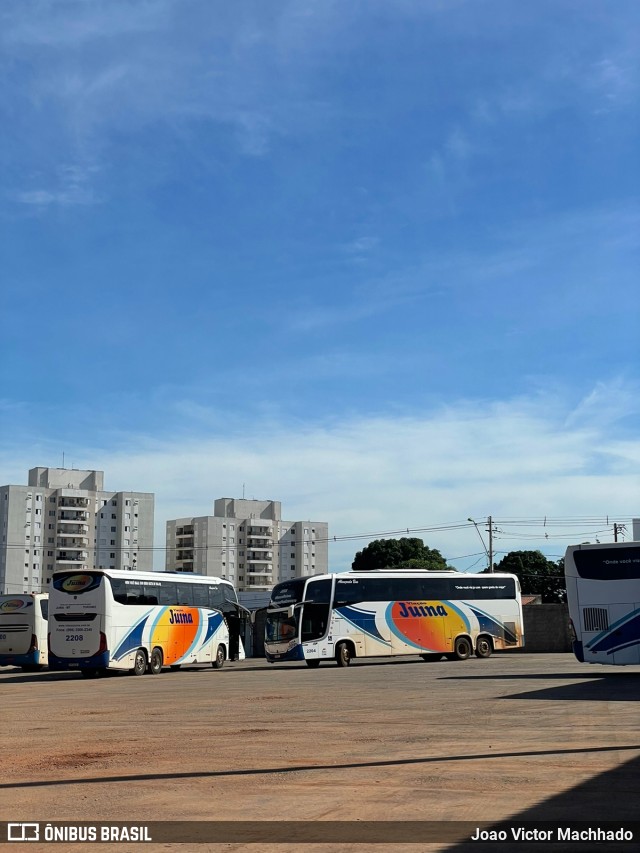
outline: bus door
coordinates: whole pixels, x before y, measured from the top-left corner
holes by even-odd
[[[389,582],[380,578],[343,578],[337,577],[334,599],[333,638],[349,636],[355,645],[356,656],[387,654],[391,644],[390,629],[385,620],[385,611],[388,606]]]
[[[301,643],[316,643],[327,635],[330,622],[332,579],[309,580],[306,588],[305,597],[300,618],[301,636]]]

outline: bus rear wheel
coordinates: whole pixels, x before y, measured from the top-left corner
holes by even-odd
[[[146,654],[144,650],[140,648],[136,651],[134,659],[134,665],[131,671],[133,675],[140,676],[145,674],[147,670],[147,659]]]
[[[156,647],[152,651],[149,663],[149,673],[153,675],[157,675],[161,672],[163,664],[163,653],[160,648]]]
[[[98,670],[94,668],[84,668],[80,670],[83,677],[88,678],[93,678],[98,676]]]
[[[493,650],[491,640],[487,637],[482,636],[478,638],[476,642],[476,648],[475,653],[478,658],[483,658],[485,659],[490,657]]]
[[[466,660],[471,656],[473,649],[470,640],[465,637],[458,637],[455,642],[454,651],[455,659],[460,660]]]
[[[215,657],[212,663],[212,667],[216,669],[220,669],[223,667],[225,660],[225,651],[224,646],[220,645],[217,648]]]
[[[320,660],[318,659],[307,659],[306,662],[307,667],[312,668],[318,668],[320,664]]]
[[[338,645],[336,652],[336,660],[339,667],[346,667],[350,665],[352,658],[352,650],[349,643],[343,642]]]

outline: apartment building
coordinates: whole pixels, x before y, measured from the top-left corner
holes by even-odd
[[[166,569],[223,577],[231,580],[239,591],[269,590],[279,581],[328,572],[328,523],[313,521],[287,521],[282,519],[280,501],[221,498],[214,501],[214,515],[169,520],[166,525]]]
[[[0,593],[47,592],[54,570],[66,568],[82,570],[105,568],[153,570],[153,550],[154,498],[152,493],[104,491],[103,471],[37,467],[29,471],[27,486],[11,485],[0,487]]]

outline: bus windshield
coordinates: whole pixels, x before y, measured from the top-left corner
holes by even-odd
[[[266,637],[269,642],[288,642],[296,637],[298,628],[296,615],[292,617],[288,615],[287,610],[268,614],[266,625]],[[295,612],[299,615],[300,611],[299,609]]]

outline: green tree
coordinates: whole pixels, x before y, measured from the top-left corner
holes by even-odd
[[[370,543],[361,551],[357,552],[352,563],[352,569],[356,571],[365,571],[388,568],[400,568],[417,569],[429,571],[439,571],[448,569],[446,561],[439,551],[425,546],[423,540],[416,538],[401,538],[399,539],[385,539],[375,540]]]
[[[534,551],[511,551],[496,565],[495,570],[499,572],[507,572],[515,574],[519,577],[523,594],[540,595],[544,603],[554,603],[566,601],[566,587],[564,575],[564,562],[562,558],[556,562],[547,559],[538,549]]]

